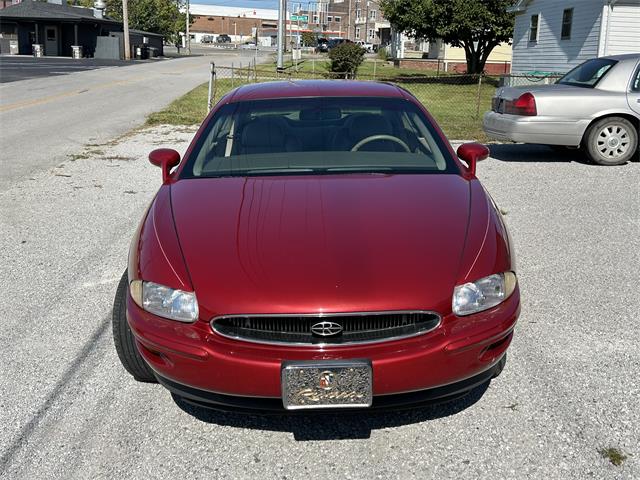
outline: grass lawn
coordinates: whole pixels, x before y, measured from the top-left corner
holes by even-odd
[[[479,89],[477,83],[441,83],[433,77],[425,77],[422,71],[418,77],[415,72],[404,69],[400,70],[389,66],[383,67],[384,62],[379,62],[376,67],[377,77],[382,80],[396,82],[417,97],[427,108],[450,139],[455,140],[470,140],[487,141],[486,137],[482,131],[481,124],[482,113],[490,109],[491,99],[495,91],[495,83],[484,80]],[[172,103],[162,111],[150,115],[147,120],[148,125],[164,124],[183,125],[199,125],[206,115],[208,86],[204,83]],[[233,81],[229,76],[229,70],[220,69],[216,84],[215,101],[219,99],[232,88],[248,82],[247,76],[235,74]],[[311,78],[304,73],[312,72],[312,67],[307,61],[302,72],[297,75],[303,78]],[[372,62],[366,62],[358,73],[364,77],[365,72],[372,71]],[[443,77],[452,82],[458,81],[457,77]],[[318,61],[316,66],[318,77],[324,69],[320,70]]]

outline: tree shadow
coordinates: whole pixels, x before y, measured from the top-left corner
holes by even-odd
[[[491,158],[504,162],[557,163],[577,162],[587,165],[593,165],[589,160],[585,152],[579,149],[555,148],[546,145],[532,144],[516,144],[508,143],[506,144],[489,144]]]
[[[179,396],[172,394],[173,399],[179,408],[188,414],[205,423],[231,427],[292,433],[296,441],[312,441],[358,439],[369,439],[373,430],[408,425],[446,417],[457,414],[478,402],[489,386],[490,380],[472,389],[469,393],[458,398],[440,403],[400,410],[368,411],[353,411],[347,410],[322,413],[289,413],[253,414],[220,411],[202,407],[189,403]]]

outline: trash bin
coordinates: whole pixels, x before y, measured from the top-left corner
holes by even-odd
[[[138,59],[147,59],[149,53],[147,47],[144,45],[136,45],[135,50],[135,58]]]
[[[75,59],[81,59],[83,56],[83,47],[81,46],[75,46],[73,45],[71,46],[72,50],[72,58]]]
[[[18,55],[19,53],[19,48],[18,41],[16,40],[10,40],[9,45],[9,51],[10,55]]]
[[[158,49],[155,47],[149,47],[148,46],[149,58],[154,58],[158,57]]]
[[[33,56],[36,57],[42,57],[44,53],[43,45],[41,44],[33,44],[32,46],[33,52]]]

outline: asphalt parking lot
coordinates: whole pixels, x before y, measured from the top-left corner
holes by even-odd
[[[5,56],[0,56],[0,83],[6,83],[35,78],[66,75],[78,72],[98,69],[110,67],[132,66],[132,61],[97,59],[90,58],[76,59],[56,57],[55,58],[41,57],[40,58],[20,56]],[[154,62],[161,61],[157,59],[155,60],[148,60],[134,61],[133,63]]]
[[[522,312],[504,374],[466,398],[449,404],[400,412],[338,416],[262,417],[219,413],[186,406],[158,385],[135,383],[120,366],[112,343],[110,319],[114,291],[125,266],[129,241],[139,219],[160,183],[160,171],[145,160],[148,151],[161,145],[185,149],[194,129],[156,128],[101,145],[90,145],[53,169],[19,179],[0,192],[1,268],[0,329],[0,478],[138,478],[364,478],[631,479],[640,478],[640,364],[637,289],[640,266],[640,163],[605,168],[586,164],[579,153],[560,155],[542,146],[494,145],[490,159],[478,165],[478,175],[503,211],[517,250],[517,264],[522,293]],[[601,453],[612,447],[626,457],[618,467]]]

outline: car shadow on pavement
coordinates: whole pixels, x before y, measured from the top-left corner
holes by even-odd
[[[584,152],[578,149],[555,149],[545,145],[529,144],[489,144],[490,154],[491,158],[501,161],[510,162],[526,162],[537,163],[541,162],[556,163],[578,162],[587,165],[592,165]]]
[[[220,411],[201,407],[189,403],[177,395],[171,394],[178,407],[188,414],[203,422],[223,426],[227,426],[245,429],[253,429],[293,433],[294,439],[298,441],[311,441],[357,439],[369,439],[373,430],[396,427],[424,422],[454,415],[468,408],[480,400],[489,386],[490,381],[475,388],[465,395],[450,401],[402,410],[368,411],[347,411],[320,413],[281,413],[253,414]]]

